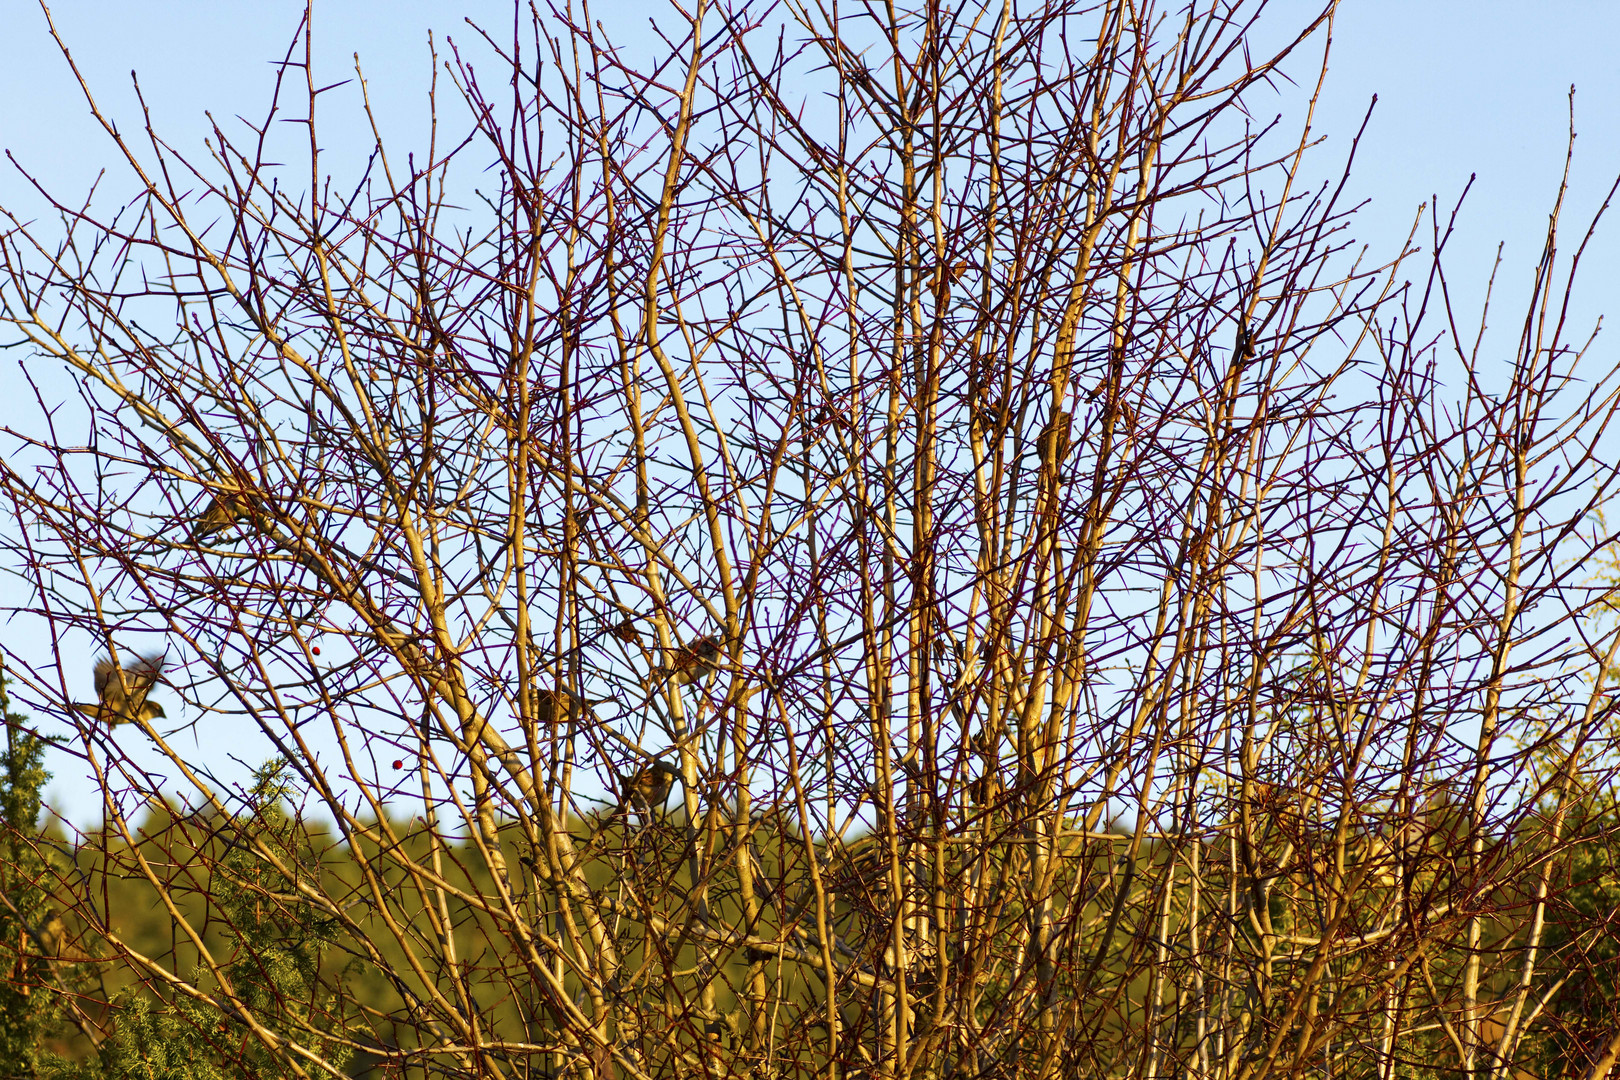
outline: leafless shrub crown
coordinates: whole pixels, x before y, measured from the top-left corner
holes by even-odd
[[[1342,180],[1312,187],[1306,173],[1355,143],[1320,146],[1301,115],[1258,124],[1283,76],[1321,70],[1331,8],[1260,54],[1253,5],[796,5],[701,0],[658,16],[667,48],[638,68],[583,8],[519,15],[511,35],[472,33],[436,57],[435,142],[404,157],[379,143],[358,173],[329,177],[319,150],[329,74],[311,71],[307,18],[261,126],[216,128],[205,155],[186,157],[137,122],[102,120],[137,195],[114,209],[58,200],[58,220],[4,225],[0,298],[13,387],[48,406],[7,431],[5,556],[33,591],[6,626],[51,642],[48,659],[13,645],[13,693],[103,785],[107,825],[47,862],[80,957],[184,1019],[202,1053],[266,1075],[543,1076],[1190,1077],[1505,1075],[1608,1071],[1615,1022],[1601,950],[1571,897],[1602,879],[1576,870],[1607,828],[1608,731],[1599,675],[1615,657],[1589,560],[1612,541],[1591,513],[1613,485],[1614,373],[1580,374],[1563,317],[1574,266],[1555,214],[1515,339],[1489,354],[1447,300],[1441,213],[1389,262],[1357,255]],[[202,750],[123,696],[83,705],[95,652],[197,729]],[[122,932],[106,882],[158,899],[173,933],[144,951]],[[124,997],[80,1011],[81,1038],[97,1043],[132,1015]],[[267,765],[247,786],[217,778],[227,753]]]

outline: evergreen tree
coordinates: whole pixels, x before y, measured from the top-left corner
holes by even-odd
[[[49,776],[42,764],[46,741],[25,729],[26,716],[10,711],[5,679],[0,675],[0,712],[4,717],[6,736],[0,767],[0,847],[0,963],[0,1076],[8,1080],[45,1075],[45,1060],[55,1056],[44,1048],[64,1023],[65,1008],[54,960],[61,950],[64,924],[52,906],[44,881],[47,868],[36,843],[41,791]]]

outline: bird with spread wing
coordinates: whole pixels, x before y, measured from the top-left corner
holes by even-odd
[[[165,659],[162,654],[135,658],[128,667],[122,667],[109,656],[98,658],[93,669],[93,679],[98,700],[96,704],[74,703],[73,708],[79,712],[112,726],[129,721],[149,721],[166,716],[163,706],[147,697],[161,672]]]

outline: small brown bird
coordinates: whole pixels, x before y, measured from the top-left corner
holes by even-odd
[[[41,917],[40,923],[35,935],[42,955],[52,958],[63,956],[67,938],[67,931],[61,915],[53,908],[47,908]]]
[[[110,726],[136,720],[148,721],[167,716],[161,704],[148,700],[148,694],[160,675],[165,659],[164,654],[134,658],[129,668],[122,668],[109,657],[98,658],[93,669],[94,686],[99,700],[96,704],[74,703],[73,708],[87,716],[106,722]]]
[[[713,672],[722,654],[721,640],[714,636],[705,636],[677,649],[668,668],[664,669],[666,673],[672,674],[681,685],[689,685],[702,680]]]
[[[1037,450],[1040,461],[1044,464],[1051,464],[1061,461],[1070,448],[1072,417],[1067,410],[1059,410],[1042,430],[1037,442]]]
[[[540,724],[553,725],[560,719],[577,720],[590,714],[591,709],[612,699],[590,699],[570,692],[562,688],[546,689],[530,687],[528,702],[531,714]]]
[[[970,261],[959,261],[955,262],[924,268],[923,279],[927,287],[931,289],[938,288],[942,283],[948,288],[951,283],[961,281],[970,271],[978,269],[978,263]]]
[[[1255,358],[1257,354],[1253,336],[1245,323],[1239,323],[1234,349],[1236,357],[1241,360],[1247,360]]]
[[[227,530],[239,522],[250,520],[252,516],[246,498],[237,492],[224,492],[215,496],[196,519],[190,534],[190,541],[195,542],[209,538]]]
[[[636,809],[645,817],[649,817],[654,810],[662,810],[672,790],[674,781],[679,775],[679,770],[666,762],[654,759],[629,776],[621,779],[624,803]]]

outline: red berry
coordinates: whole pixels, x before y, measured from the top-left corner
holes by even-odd
[[[312,653],[317,656],[321,655],[321,651],[319,646],[312,646]]]
[[[400,758],[393,761],[392,765],[395,770],[399,770],[403,769],[404,765],[403,761]]]

